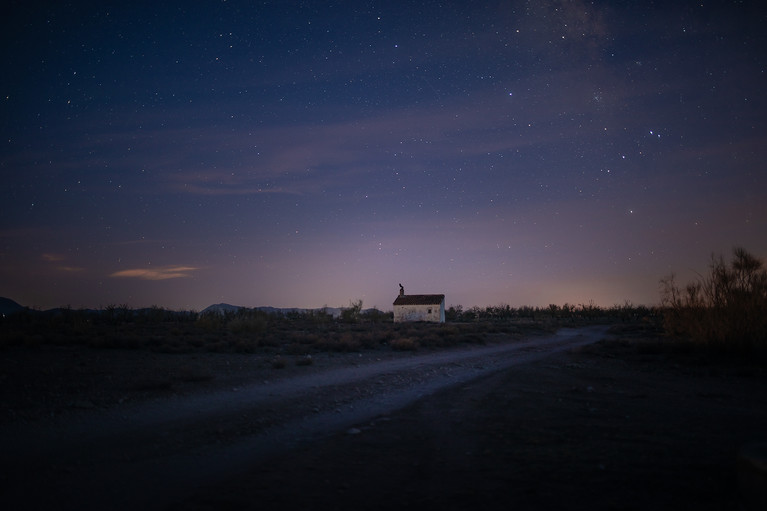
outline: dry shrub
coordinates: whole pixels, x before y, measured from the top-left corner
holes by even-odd
[[[252,353],[256,352],[260,344],[258,338],[252,337],[237,337],[232,343],[232,347],[235,352],[240,353]]]
[[[424,347],[437,347],[446,346],[444,338],[440,336],[438,332],[434,331],[422,333],[418,340],[418,345]]]
[[[227,329],[234,333],[259,333],[264,331],[267,326],[267,319],[261,315],[250,315],[242,314],[231,319],[227,324]]]
[[[368,331],[357,335],[356,337],[362,347],[369,349],[374,349],[388,341],[391,337],[389,333],[384,331]]]
[[[394,350],[399,351],[416,351],[419,346],[419,341],[412,337],[403,337],[394,339],[389,342],[389,346]]]
[[[727,265],[722,257],[712,257],[709,275],[689,284],[683,290],[676,285],[673,275],[661,280],[662,303],[666,309],[664,325],[668,333],[674,336],[681,337],[718,349],[740,353],[767,352],[767,271],[761,261],[741,248],[735,248],[733,262]]]
[[[344,332],[336,336],[330,336],[317,344],[318,349],[330,351],[345,352],[357,351],[360,349],[361,345],[357,337],[351,332]]]
[[[195,323],[198,328],[208,332],[222,329],[225,323],[225,319],[222,315],[213,313],[200,314]]]
[[[259,337],[259,342],[261,346],[273,347],[277,347],[281,345],[282,338],[278,333],[274,332],[266,332]]]
[[[306,345],[311,345],[315,344],[319,341],[320,337],[315,333],[303,331],[293,332],[288,336],[290,341],[294,343]]]
[[[351,332],[343,332],[338,339],[338,345],[339,351],[356,351],[360,349],[360,342],[356,335]]]

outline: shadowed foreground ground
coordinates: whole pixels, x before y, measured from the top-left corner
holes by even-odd
[[[11,509],[319,509],[712,509],[739,509],[737,453],[745,444],[767,441],[767,370],[748,361],[681,353],[663,348],[663,340],[621,336],[590,345],[607,327],[586,329],[595,337],[571,337],[579,331],[448,352],[395,353],[390,350],[317,356],[311,366],[293,364],[275,370],[269,355],[203,354],[180,355],[58,347],[7,350],[0,356],[3,414],[0,424],[0,503]]]
[[[174,509],[392,509],[605,509],[738,509],[740,502],[737,473],[737,454],[742,445],[767,439],[767,380],[763,369],[745,367],[743,363],[655,353],[623,343],[601,343],[493,375],[442,392],[391,415],[383,417],[309,447],[281,454],[224,484],[196,490]]]

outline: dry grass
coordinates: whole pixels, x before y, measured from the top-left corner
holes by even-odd
[[[510,314],[515,312],[507,308],[492,308],[493,317],[483,318],[480,309],[473,309],[471,313],[444,324],[424,323],[395,323],[384,312],[374,316],[375,321],[360,316],[354,321],[340,321],[326,315],[281,315],[246,309],[234,314],[209,314],[175,313],[156,308],[146,312],[131,311],[121,306],[101,312],[66,310],[54,313],[29,311],[0,319],[0,348],[18,346],[33,348],[42,345],[76,345],[99,349],[136,350],[165,353],[256,353],[286,357],[302,357],[319,352],[351,352],[375,350],[391,350],[406,351],[443,348],[465,344],[481,344],[500,339],[516,338],[549,332],[558,324],[549,317],[534,321],[527,317],[501,317],[499,311]],[[190,373],[182,378],[206,378],[203,374],[195,376],[190,368]],[[168,383],[146,382],[145,386],[162,386]],[[573,319],[568,317],[560,321],[569,326]],[[306,359],[299,358],[297,364],[307,364]]]

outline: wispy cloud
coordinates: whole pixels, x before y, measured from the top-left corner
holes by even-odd
[[[53,262],[60,262],[64,260],[65,260],[65,256],[64,256],[60,254],[48,253],[44,253],[41,257],[44,261]]]
[[[198,270],[200,268],[185,266],[165,266],[167,267],[149,268],[142,268],[122,270],[111,274],[110,277],[119,278],[135,278],[145,280],[165,280],[177,278],[183,278],[191,276],[191,272]]]
[[[55,264],[55,269],[62,272],[69,273],[75,273],[84,272],[85,268],[65,264],[67,257],[61,254],[51,253],[45,253],[41,255],[41,259],[47,263]]]

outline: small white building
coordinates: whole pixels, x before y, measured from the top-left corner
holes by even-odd
[[[421,321],[443,323],[445,322],[445,294],[431,294],[409,295],[404,295],[404,289],[400,283],[400,293],[393,303],[394,315],[393,313],[394,323],[401,322]]]

